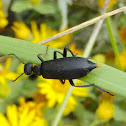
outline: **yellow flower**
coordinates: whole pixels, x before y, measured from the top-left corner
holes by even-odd
[[[41,41],[50,37],[61,32],[61,31],[52,30],[52,29],[45,24],[40,24],[40,30],[39,30],[35,21],[33,21],[31,22],[31,26],[33,37],[32,43],[33,41],[35,43]],[[72,35],[67,35],[62,37],[47,43],[48,44],[43,44],[45,45],[49,45],[51,47],[55,48],[59,48],[64,46],[69,43],[72,39]]]
[[[40,3],[40,0],[28,0],[34,5],[36,5]]]
[[[0,10],[2,6],[2,1],[0,0]]]
[[[119,31],[119,35],[121,40],[126,44],[126,27],[122,27]]]
[[[97,109],[97,112],[96,112],[99,119],[105,120],[108,119],[112,119],[113,117],[114,109],[114,105],[108,101],[103,101],[99,106]]]
[[[35,43],[41,41],[40,31],[39,30],[35,21],[32,21],[31,24],[31,28],[33,37],[32,42]],[[44,33],[43,32],[43,34],[44,34]]]
[[[117,0],[110,0],[108,8],[111,8],[115,5],[116,1]],[[105,0],[98,0],[98,5],[102,8],[104,5]]]
[[[81,55],[82,57],[83,53],[83,52],[77,49],[76,48],[75,44],[71,44],[70,43],[69,48],[75,55],[78,54],[76,55]]]
[[[12,72],[8,72],[8,70],[10,66],[11,62],[11,58],[9,58],[6,60],[5,67],[3,67],[0,63],[0,84],[4,84],[3,85],[7,84],[6,80],[13,80],[18,76],[16,74]]]
[[[15,37],[20,39],[31,40],[31,33],[29,28],[22,22],[16,22],[16,20],[13,24],[13,26],[11,27],[15,34]]]
[[[43,40],[48,38],[62,31],[59,31],[53,30],[50,28],[45,24],[40,24],[40,28],[39,30],[35,21],[32,21],[31,24],[31,32],[30,29],[22,22],[14,22],[12,28],[12,29],[14,32],[16,37],[22,39],[28,40],[32,40],[33,43],[36,43]],[[47,43],[48,44],[44,44],[44,45],[48,45],[48,46],[56,48],[60,48],[64,46],[69,43],[72,39],[72,35],[67,35],[65,36],[60,38]]]
[[[126,50],[123,51],[123,52],[119,54],[119,59],[123,70],[126,70]],[[118,65],[117,59],[115,59],[115,63],[118,68],[119,68],[119,63]]]
[[[41,117],[42,116],[41,109],[43,105],[43,102],[41,102],[37,104],[35,102],[31,101],[25,102],[25,99],[22,97],[20,97],[19,100],[20,101],[19,112],[22,113],[23,112],[25,108],[29,108],[29,111],[34,110],[36,111],[36,117]]]
[[[95,54],[97,55],[93,56],[93,60],[94,60],[101,63],[105,63],[106,61],[106,59],[104,55],[102,54]]]
[[[37,84],[40,89],[40,93],[46,96],[47,101],[48,99],[47,103],[47,107],[52,108],[56,103],[61,104],[63,101],[68,89],[70,85],[68,80],[66,80],[65,84],[61,84],[59,80],[48,79],[44,79],[43,82],[41,82]],[[74,111],[75,108],[77,104],[76,98],[75,100],[74,96],[85,97],[87,97],[88,94],[87,93],[88,89],[86,88],[82,88],[74,87],[72,94],[70,97],[68,101],[68,105],[67,104],[65,114],[67,114],[72,111]],[[68,107],[70,108],[68,110],[67,106]]]
[[[0,29],[2,29],[8,25],[8,20],[7,20],[5,15],[3,11],[0,9]]]
[[[36,104],[32,103],[33,102],[26,104],[28,103],[23,102],[18,108],[16,105],[9,105],[7,106],[6,115],[8,116],[4,116],[1,112],[0,115],[0,120],[1,120],[0,124],[6,126],[47,126],[47,125],[46,121],[42,118],[41,119],[40,115],[37,115],[37,113],[38,107],[36,110],[35,105]],[[21,100],[23,100],[22,98]],[[40,109],[39,111],[41,111]]]
[[[6,19],[6,15],[5,14],[2,10],[2,1],[0,0],[0,29],[2,29],[8,25],[8,20]]]

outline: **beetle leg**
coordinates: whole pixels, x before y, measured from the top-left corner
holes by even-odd
[[[75,86],[75,84],[74,84],[72,79],[68,81],[70,82],[70,84],[75,87],[90,87],[95,85],[93,84],[80,86]]]
[[[58,51],[54,51],[54,59],[57,59],[57,53],[60,53],[63,57],[63,54],[62,53]]]
[[[72,79],[70,80],[69,81],[72,86],[75,86],[75,84],[74,84]]]
[[[71,53],[73,57],[75,56],[71,50],[67,47],[65,47],[63,53],[63,57],[67,57],[67,50]]]
[[[60,81],[63,85],[65,82],[65,80],[60,80]]]
[[[40,58],[40,55],[43,55],[43,54],[39,54],[38,54],[37,56],[43,63],[44,61],[41,56]],[[45,57],[47,55],[48,51],[48,47],[47,45],[46,54],[44,54],[44,56]]]
[[[116,96],[111,93],[103,89],[96,85],[93,86],[95,87],[111,95],[112,96]]]
[[[48,46],[50,45],[48,45],[46,51],[46,55],[45,53],[44,57],[47,55],[48,51]]]
[[[72,80],[69,80],[70,84],[75,87],[89,87],[93,86],[109,94],[112,96],[115,96],[113,94],[105,90],[94,84],[87,85],[79,86],[75,86],[75,85]]]
[[[40,55],[42,54],[38,54],[37,57],[42,61],[40,62],[44,62],[44,61]]]

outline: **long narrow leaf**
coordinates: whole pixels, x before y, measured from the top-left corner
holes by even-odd
[[[126,96],[126,73],[119,70],[111,67],[104,64],[102,64],[98,63],[103,67],[95,69],[91,72],[85,77],[81,78],[82,80],[91,84],[92,83],[94,83],[102,88],[112,92],[116,94],[123,95],[121,96]],[[43,56],[46,52],[46,49],[47,47],[22,40],[12,38],[3,36],[0,36],[0,54],[7,55],[11,53],[13,53],[15,54],[22,60],[35,63],[38,64],[40,64],[40,62],[38,58],[37,59],[37,54],[43,54]],[[45,60],[49,60],[53,59],[53,54],[54,50],[58,50],[49,47],[48,51],[48,55],[45,57],[42,58]]]

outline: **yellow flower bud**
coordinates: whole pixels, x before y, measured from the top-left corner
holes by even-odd
[[[112,119],[113,117],[114,109],[114,105],[111,103],[107,101],[103,101],[99,106],[97,109],[97,112],[96,112],[99,119],[104,120],[108,119]]]
[[[8,19],[7,21],[6,16],[2,10],[0,10],[0,29],[2,29],[8,25]]]
[[[123,70],[126,70],[126,50],[125,50],[119,54],[119,59]],[[119,67],[119,63],[118,65],[117,59],[115,59],[115,63],[117,67],[118,69]]]

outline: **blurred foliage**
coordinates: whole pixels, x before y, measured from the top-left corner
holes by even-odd
[[[40,13],[40,14],[44,14],[44,15],[48,14],[52,14],[56,13],[56,8],[57,10],[56,3],[52,2],[47,2],[49,1],[43,2],[37,5],[33,5],[30,1],[26,0],[28,1],[24,0],[17,0],[19,1],[15,1],[13,5],[11,6],[11,10],[17,13],[19,13],[23,11],[27,10],[27,11],[32,9]]]
[[[68,23],[67,29],[94,18],[101,15],[102,8],[98,6],[98,0],[66,0],[66,5],[64,8],[60,8],[63,6],[58,6],[58,0],[0,0],[0,35],[4,35],[10,37],[14,37],[18,38],[15,31],[14,26],[19,29],[18,34],[21,35],[25,35],[26,31],[23,29],[24,27],[15,25],[14,22],[21,22],[26,26],[29,31],[29,38],[26,38],[29,42],[33,41],[34,37],[37,38],[37,37],[41,39],[43,34],[44,39],[50,35],[54,35],[54,33],[59,33],[64,20]],[[13,106],[9,106],[14,105],[17,107],[15,109],[21,114],[21,108],[26,108],[31,112],[30,110],[41,111],[42,116],[37,118],[42,119],[47,122],[48,126],[50,126],[55,117],[60,105],[58,102],[51,108],[48,108],[47,104],[49,99],[48,98],[49,96],[44,95],[40,93],[40,89],[37,85],[40,83],[45,83],[41,76],[37,78],[33,76],[29,77],[24,75],[19,79],[15,82],[10,81],[16,76],[20,75],[23,71],[23,68],[17,59],[12,59],[10,67],[7,60],[0,62],[0,113],[1,125],[9,126],[8,121],[11,120],[7,106],[12,107],[12,118],[17,116],[14,115],[15,112]],[[116,94],[113,98],[107,94],[102,92],[95,88],[88,88],[88,94],[86,97],[72,96],[76,103],[74,110],[63,116],[59,123],[59,126],[99,126],[97,125],[106,126],[126,126],[126,104],[125,97],[120,96]],[[93,49],[91,53],[91,57],[95,60],[111,66],[118,68],[111,44],[110,45],[110,40],[105,22],[104,22],[97,38]],[[64,46],[68,46],[72,51],[81,55],[83,53],[87,43],[94,28],[94,24],[84,29],[77,31],[71,35],[67,37],[57,40],[57,47],[52,41],[51,46],[55,48],[64,48]],[[114,35],[119,51],[119,56],[125,73],[126,67],[125,56],[126,44],[126,12],[123,12],[112,17],[112,23],[114,30]],[[62,99],[65,94],[61,88],[61,87],[65,88],[65,86],[58,83],[51,87],[53,91],[58,94],[59,99]],[[103,112],[111,112],[112,116],[108,120],[99,119],[98,115],[96,114],[98,109],[101,104],[105,107],[98,110],[102,113],[99,114],[105,116],[107,115]],[[116,0],[116,3],[108,11],[114,10],[121,7],[126,5],[126,0]],[[114,106],[114,113],[107,107],[106,102],[110,105]],[[25,101],[25,105],[23,106],[19,100],[20,97],[24,97]],[[31,23],[33,20],[36,24],[33,31]],[[7,77],[10,76],[9,72],[13,72],[15,75],[12,76],[11,79]],[[42,126],[43,123],[39,120],[37,126]],[[33,116],[32,115],[33,120],[28,119],[32,122],[37,119]],[[62,42],[65,40],[69,40],[66,45]],[[48,27],[47,30],[44,26],[43,29],[41,23]],[[31,48],[31,54],[33,57],[31,61],[35,58],[33,54]],[[72,108],[71,105],[68,104],[67,109]],[[8,84],[3,85],[3,79]],[[27,56],[25,56],[24,61],[27,62]],[[50,88],[48,83],[46,83],[47,88]],[[16,50],[14,46],[10,50]],[[45,52],[45,50],[40,50],[40,52]],[[54,96],[52,92],[48,92],[53,96]],[[67,7],[67,11],[63,9]],[[67,18],[63,16],[67,14]],[[8,44],[5,48],[9,48]],[[122,84],[118,83],[118,87]],[[35,106],[31,110],[31,106]],[[1,58],[4,55],[0,54]],[[7,64],[8,69],[7,69],[5,64]],[[38,105],[42,106],[39,109]],[[32,124],[28,124],[30,125],[25,126],[32,126]],[[49,52],[52,53],[51,58],[52,58],[53,52]],[[23,39],[27,40],[24,38],[19,38]],[[62,95],[60,94],[62,90]],[[4,71],[6,68],[6,72]]]

